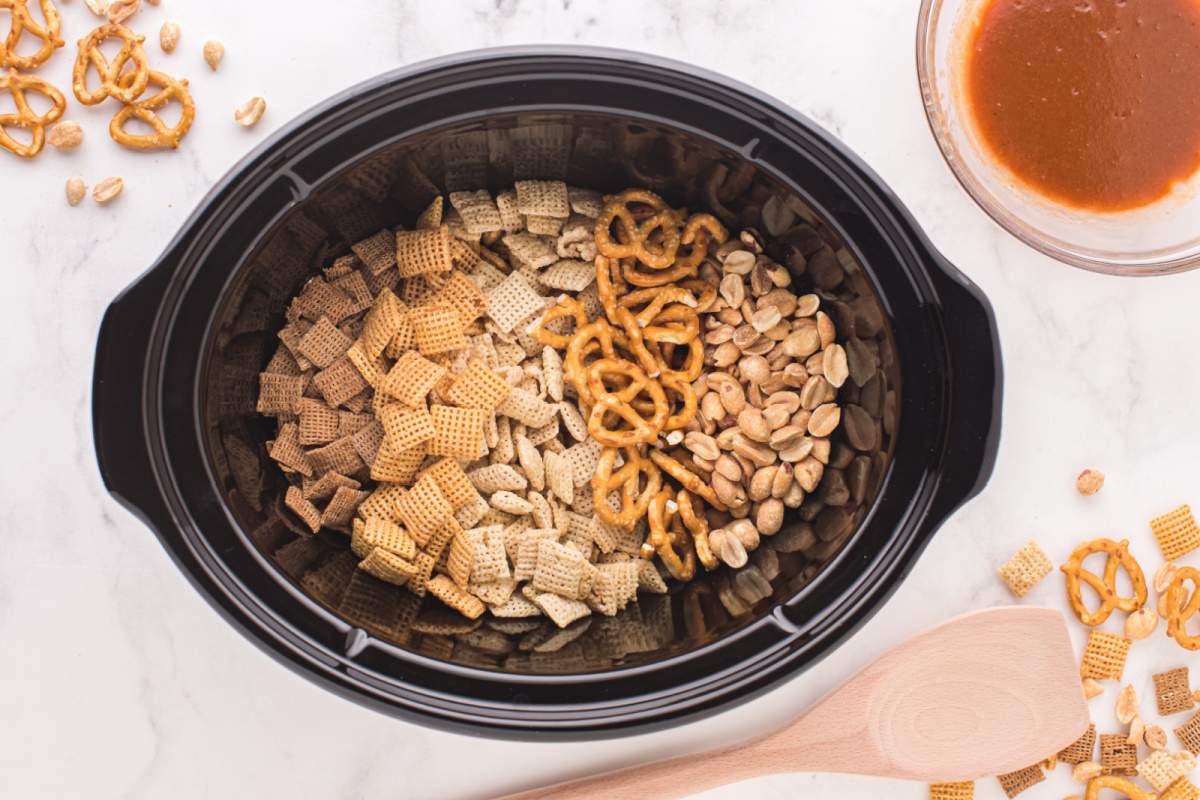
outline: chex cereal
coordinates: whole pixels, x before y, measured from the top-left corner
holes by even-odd
[[[1095,724],[1090,724],[1087,730],[1080,738],[1057,754],[1058,759],[1068,764],[1078,764],[1093,760],[1097,736]]]
[[[1200,548],[1200,528],[1197,524],[1189,505],[1185,504],[1170,512],[1154,518],[1150,521],[1151,529],[1166,561],[1173,561]]]
[[[1122,733],[1100,734],[1099,738],[1100,764],[1115,774],[1132,774],[1137,767],[1137,745],[1128,741],[1128,734]]]
[[[1200,712],[1194,715],[1184,724],[1174,729],[1175,734],[1185,749],[1195,755],[1200,756]]]
[[[997,776],[1002,789],[1008,798],[1013,798],[1035,785],[1044,781],[1045,777],[1040,765],[1036,764],[1017,771]]]
[[[1189,669],[1185,666],[1152,675],[1158,713],[1162,716],[1188,711],[1194,707],[1195,702],[1189,683]]]
[[[974,782],[967,781],[965,782],[942,783],[930,784],[929,789],[929,800],[974,800]]]
[[[1102,680],[1121,680],[1123,674],[1125,661],[1131,644],[1130,640],[1107,632],[1094,629],[1090,631],[1081,666],[1081,677]]]
[[[998,573],[1015,596],[1021,597],[1053,570],[1053,564],[1037,542],[1031,539],[1021,548],[1003,565],[999,568]]]

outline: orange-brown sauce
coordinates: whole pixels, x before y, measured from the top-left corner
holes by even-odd
[[[963,81],[973,122],[990,154],[1032,189],[1060,203],[1089,210],[1118,211],[1145,205],[1163,197],[1200,167],[1200,0],[987,0],[968,34]]]

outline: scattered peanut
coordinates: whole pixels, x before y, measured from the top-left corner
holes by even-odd
[[[224,55],[225,50],[221,43],[215,40],[208,40],[203,47],[203,58],[212,71],[216,71]]]
[[[251,127],[257,123],[262,117],[266,109],[266,101],[260,96],[255,96],[236,108],[234,116],[236,122],[244,127]]]
[[[79,177],[72,177],[67,180],[66,185],[66,196],[68,204],[72,206],[78,205],[86,195],[87,187],[84,181]]]
[[[93,198],[97,203],[106,204],[112,201],[122,193],[124,186],[123,178],[116,176],[111,176],[102,180],[93,187],[92,194]]]
[[[1072,778],[1077,781],[1085,783],[1098,776],[1103,772],[1103,768],[1100,764],[1090,761],[1086,761],[1074,766],[1072,770]]]
[[[1157,725],[1151,725],[1146,726],[1143,736],[1145,743],[1153,750],[1160,750],[1165,749],[1167,742],[1167,738],[1164,729]]]
[[[1086,699],[1091,699],[1104,693],[1104,687],[1096,680],[1092,678],[1086,678],[1082,680],[1082,687]]]
[[[179,42],[181,34],[181,29],[178,23],[171,21],[165,21],[160,29],[159,36],[160,48],[167,53],[173,52],[176,48]]]
[[[74,121],[62,121],[52,127],[47,136],[47,142],[52,146],[61,151],[68,151],[76,149],[83,143],[83,131],[81,125]]]
[[[109,0],[105,13],[105,15],[110,23],[115,24],[121,24],[139,10],[141,4],[141,0]]]
[[[1081,495],[1088,496],[1094,495],[1100,490],[1104,483],[1105,477],[1104,473],[1098,470],[1090,469],[1085,469],[1078,475],[1076,483],[1076,488]]]
[[[1125,620],[1124,631],[1126,638],[1133,640],[1143,639],[1151,635],[1157,627],[1159,617],[1155,611],[1147,607],[1143,607],[1129,615]]]

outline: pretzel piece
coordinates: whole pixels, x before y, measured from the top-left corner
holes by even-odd
[[[1101,790],[1110,789],[1122,793],[1130,800],[1155,800],[1157,795],[1146,791],[1136,784],[1126,778],[1114,775],[1101,775],[1094,778],[1089,782],[1083,800],[1099,800]]]
[[[587,386],[595,401],[587,423],[590,435],[603,445],[610,447],[625,447],[640,443],[653,443],[667,420],[669,409],[664,391],[659,383],[650,379],[642,369],[632,362],[623,359],[601,358],[589,365],[587,372]],[[648,418],[642,417],[630,403],[643,392],[648,394],[653,404],[653,414]],[[604,381],[606,375],[623,376],[629,379],[628,385],[611,393],[606,387]],[[605,427],[605,416],[609,412],[629,423],[631,429],[617,430]]]
[[[717,497],[714,490],[697,475],[671,456],[660,450],[650,450],[649,459],[657,466],[681,484],[688,491],[702,498],[719,511],[724,511],[728,509]]]
[[[658,467],[640,455],[636,448],[605,448],[601,453],[592,479],[593,501],[597,517],[604,523],[631,531],[645,513],[651,500],[660,491],[662,479]],[[608,503],[608,494],[617,489],[621,489],[622,501],[620,510],[614,510]],[[616,472],[612,471],[619,451],[623,455],[625,462]],[[645,489],[638,490],[643,472],[647,477]]]
[[[73,88],[76,98],[85,105],[96,105],[111,96],[124,104],[134,103],[144,92],[150,79],[148,61],[142,45],[145,37],[120,24],[106,24],[98,27],[78,43],[78,52],[73,71]],[[100,49],[101,43],[110,38],[120,39],[123,43],[121,49],[115,59],[109,62]],[[86,84],[87,73],[94,65],[100,77],[101,86],[95,91],[90,91]],[[132,61],[134,72],[124,72],[126,65]]]
[[[1181,566],[1177,571],[1166,591],[1166,601],[1165,605],[1168,624],[1167,633],[1187,650],[1200,650],[1200,635],[1189,634],[1186,628],[1187,621],[1200,609],[1200,570],[1189,566]],[[1192,592],[1188,593],[1186,586],[1189,581],[1192,585]]]
[[[1077,547],[1061,570],[1065,573],[1068,599],[1076,616],[1083,624],[1094,627],[1103,624],[1115,609],[1130,613],[1139,609],[1145,604],[1147,597],[1146,581],[1140,566],[1130,553],[1127,539],[1119,542],[1104,538],[1098,538]],[[1108,554],[1102,578],[1082,568],[1081,564],[1091,553],[1102,552]],[[1118,597],[1116,586],[1117,570],[1122,567],[1126,568],[1134,593],[1132,597]],[[1092,587],[1101,599],[1101,605],[1093,612],[1089,612],[1084,604],[1081,593],[1081,581]]]
[[[64,112],[66,103],[64,95],[50,83],[36,76],[20,74],[16,69],[9,69],[7,73],[0,74],[0,91],[10,91],[17,109],[17,113],[0,115],[0,146],[22,158],[32,158],[40,152],[45,142],[45,127],[61,118]],[[31,109],[26,98],[26,90],[32,90],[48,98],[53,106],[43,114],[37,114]],[[32,131],[32,141],[26,145],[13,137],[5,130],[9,126],[27,128]]]
[[[34,70],[48,60],[56,49],[63,47],[65,43],[61,38],[61,17],[52,0],[39,0],[45,24],[39,24],[32,15],[28,7],[28,0],[0,0],[0,10],[8,9],[11,15],[9,32],[0,42],[0,66],[24,70]],[[22,36],[26,32],[43,42],[34,54],[27,56],[19,55],[16,51]]]
[[[120,144],[130,149],[141,150],[170,148],[175,149],[191,127],[195,116],[195,104],[189,91],[187,79],[177,79],[157,71],[150,71],[149,84],[160,87],[161,91],[132,103],[127,103],[111,120],[109,128],[111,137]],[[177,100],[182,108],[180,119],[174,126],[167,126],[156,112],[172,101]],[[126,131],[125,126],[131,118],[137,118],[154,129],[153,134],[133,134]]]

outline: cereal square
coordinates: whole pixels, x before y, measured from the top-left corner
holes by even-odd
[[[1200,712],[1194,715],[1183,725],[1175,728],[1174,732],[1186,750],[1190,751],[1194,755],[1200,756]]]
[[[468,593],[447,576],[437,575],[428,582],[428,592],[451,608],[470,619],[477,619],[486,611],[486,607],[479,599]]]
[[[487,190],[450,192],[449,197],[451,205],[461,215],[465,229],[471,234],[481,234],[504,229],[498,207]]]
[[[428,454],[465,459],[471,459],[479,456],[483,447],[483,427],[486,412],[481,409],[472,409],[438,405],[431,408],[430,413],[435,431],[433,438],[425,444],[425,449]]]
[[[396,265],[397,250],[395,240],[395,235],[391,230],[383,229],[374,235],[351,245],[352,251],[367,267],[372,274],[378,274]]]
[[[302,336],[297,346],[298,352],[319,368],[325,368],[346,353],[353,341],[336,327],[328,318],[323,316]]]
[[[259,393],[256,406],[257,413],[275,416],[293,414],[297,412],[306,382],[303,376],[292,376],[274,373],[264,372],[259,374]]]
[[[1189,669],[1185,666],[1160,673],[1152,674],[1154,685],[1158,714],[1164,716],[1187,711],[1193,708],[1195,703],[1189,684]]]
[[[1181,754],[1186,758],[1187,754],[1177,753],[1173,754],[1163,750],[1156,750],[1136,766],[1137,773],[1159,792],[1165,790],[1194,767],[1194,758],[1189,765],[1186,760],[1180,758]]]
[[[399,586],[404,585],[417,574],[418,569],[414,563],[395,554],[377,547],[359,564],[359,568],[377,578],[386,582]]]
[[[1053,570],[1053,564],[1035,540],[1031,539],[1022,547],[1003,565],[999,568],[998,573],[1015,596],[1022,597],[1035,585]]]
[[[1100,751],[1100,763],[1105,767],[1115,771],[1135,770],[1137,766],[1137,745],[1128,743],[1128,735],[1120,733],[1104,734],[1099,735]]]
[[[1081,677],[1099,680],[1111,679],[1119,681],[1122,677],[1125,662],[1131,642],[1126,638],[1103,631],[1092,629],[1090,633],[1081,664]]]
[[[447,399],[459,406],[467,408],[476,408],[492,411],[509,396],[512,388],[505,379],[480,362],[474,361],[466,369],[455,377],[447,393]]]
[[[361,340],[367,356],[371,359],[378,358],[391,340],[404,326],[408,318],[409,309],[389,288],[383,288],[365,317]]]
[[[426,475],[416,482],[410,490],[394,502],[396,513],[410,535],[422,548],[452,514],[453,509],[443,495],[432,477]]]
[[[365,557],[375,548],[381,548],[411,561],[417,554],[417,545],[404,529],[389,519],[372,515],[364,521],[357,522],[353,527],[351,549],[361,557]]]
[[[462,507],[479,495],[457,461],[447,457],[436,462],[425,470],[423,474],[431,476],[438,485],[443,494],[455,509]]]
[[[314,384],[330,406],[335,407],[342,405],[368,388],[368,384],[347,356],[343,356],[314,376]]]
[[[1035,764],[1017,771],[997,776],[1000,785],[1008,798],[1012,798],[1046,779],[1039,764]]]
[[[519,272],[514,271],[499,284],[487,290],[487,314],[503,333],[510,333],[519,322],[542,310],[546,304],[546,299],[536,292],[526,277]]]
[[[321,513],[310,501],[303,497],[301,489],[290,485],[285,495],[285,506],[297,515],[311,532],[315,533],[321,528]]]
[[[382,407],[379,412],[378,418],[384,429],[384,442],[395,454],[415,448],[432,439],[436,433],[433,418],[425,408],[411,409],[398,403]]]
[[[410,277],[430,273],[446,272],[452,268],[450,230],[444,223],[435,229],[399,232],[395,235],[397,268],[401,277]]]
[[[570,214],[569,196],[566,184],[562,181],[526,180],[515,182],[517,209],[521,214],[566,219]]]
[[[447,373],[444,367],[431,361],[420,354],[411,350],[401,355],[379,384],[379,390],[397,399],[406,406],[415,407],[423,405],[429,392]]]
[[[410,315],[415,343],[421,354],[426,355],[438,354],[465,348],[464,324],[457,313],[450,307],[439,304],[419,307],[411,310]]]
[[[387,443],[382,443],[376,451],[376,455],[370,466],[370,476],[372,480],[405,484],[411,483],[425,457],[424,450],[417,448],[395,452]]]
[[[467,327],[487,311],[487,297],[480,287],[466,275],[456,270],[452,274],[440,291],[438,297],[438,303],[451,308],[457,313],[463,325]]]
[[[974,783],[970,781],[965,782],[937,783],[929,785],[929,800],[974,800]]]
[[[1059,752],[1058,757],[1062,762],[1074,765],[1093,760],[1097,734],[1095,725],[1091,723],[1083,735],[1073,743]]]
[[[1187,777],[1181,776],[1170,784],[1168,788],[1159,795],[1158,800],[1197,800],[1200,796],[1200,789],[1190,782]]]
[[[1200,547],[1200,529],[1189,506],[1185,504],[1175,510],[1152,519],[1150,524],[1153,534],[1159,545],[1165,560],[1172,561],[1184,556]]]

